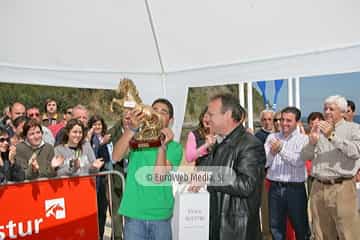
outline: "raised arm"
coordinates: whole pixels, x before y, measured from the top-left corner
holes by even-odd
[[[141,122],[144,117],[144,113],[143,113],[139,110],[134,109],[126,113],[124,113],[128,116],[129,120],[129,127],[125,128],[124,132],[120,138],[116,143],[113,150],[112,157],[113,161],[121,161],[127,153],[129,149],[129,143],[133,136],[135,135],[139,128]]]

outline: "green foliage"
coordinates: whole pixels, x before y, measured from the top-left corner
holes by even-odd
[[[193,122],[197,122],[199,114],[204,108],[207,104],[210,97],[219,93],[230,93],[235,96],[239,96],[239,91],[238,84],[234,84],[232,85],[215,86],[205,87],[199,87],[189,88],[186,106],[185,118],[184,121],[186,123]],[[260,113],[260,111],[264,109],[264,104],[263,106],[262,98],[258,91],[253,87],[253,94],[254,112],[256,116]],[[245,86],[245,106],[242,106],[246,109],[247,104],[246,103],[247,96],[246,85]]]
[[[45,86],[18,84],[0,83],[0,110],[9,105],[17,101],[24,103],[27,108],[33,106],[38,107],[40,111],[44,111],[44,106],[46,99],[50,98],[56,100],[58,107],[58,111],[63,112],[68,107],[80,104],[85,105],[90,110],[90,115],[94,113],[99,114],[109,121],[115,121],[118,117],[110,112],[110,108],[109,108],[112,98],[115,97],[115,91],[111,90],[105,90],[85,89],[61,87]]]
[[[61,87],[45,86],[18,84],[0,83],[0,110],[16,101],[24,103],[26,107],[37,106],[42,112],[44,108],[45,99],[51,98],[56,100],[58,104],[58,110],[62,112],[69,106],[74,106],[78,104],[85,105],[89,110],[91,115],[95,113],[99,114],[105,118],[110,125],[119,119],[118,114],[110,113],[110,104],[113,98],[117,96],[115,90],[104,90],[84,89]],[[205,87],[198,87],[190,88],[188,92],[182,137],[182,142],[187,135],[188,131],[195,127],[198,123],[198,117],[200,113],[206,105],[210,97],[219,93],[231,93],[235,96],[239,96],[239,89],[237,83],[232,85],[228,85]],[[255,119],[264,107],[261,96],[255,88],[253,88],[254,115]],[[245,84],[245,101],[247,93]],[[246,108],[246,102],[244,107]]]
[[[198,123],[198,118],[200,114],[207,104],[208,100],[213,96],[219,93],[230,93],[235,96],[239,96],[239,89],[238,84],[233,84],[231,85],[214,86],[204,87],[199,87],[189,88],[184,119],[184,122],[181,134],[181,143],[185,145],[186,137],[188,132],[196,127]],[[253,102],[254,118],[257,118],[259,114],[264,108],[263,100],[259,92],[253,86]],[[244,88],[245,104],[244,108],[246,109],[247,103],[247,85],[245,84]]]

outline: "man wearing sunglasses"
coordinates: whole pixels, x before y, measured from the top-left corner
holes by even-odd
[[[33,119],[37,121],[36,122],[40,124],[43,132],[43,141],[52,145],[53,146],[55,142],[55,141],[54,137],[49,129],[43,125],[42,126],[42,122],[39,109],[36,107],[31,107],[26,111],[26,115],[29,119]]]
[[[0,184],[6,183],[8,181],[23,181],[25,178],[25,173],[23,169],[15,162],[16,147],[14,145],[10,146],[10,139],[7,131],[4,127],[0,126]]]

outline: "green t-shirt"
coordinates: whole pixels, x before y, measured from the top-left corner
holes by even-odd
[[[153,181],[149,181],[153,176],[153,170],[157,158],[158,148],[143,148],[145,149],[131,150],[129,156],[129,160],[128,171],[126,181],[125,191],[118,211],[121,215],[136,219],[145,220],[164,220],[170,218],[172,215],[174,202],[171,184],[169,184],[169,178],[165,181],[161,183],[154,183]],[[167,144],[166,159],[171,162],[172,166],[175,167],[179,166],[182,159],[182,146],[176,142],[172,141]]]

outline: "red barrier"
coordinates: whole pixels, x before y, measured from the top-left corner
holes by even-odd
[[[94,177],[89,176],[83,177],[52,179],[23,183],[0,186],[0,240],[5,239],[29,239],[33,240],[37,239],[76,240],[84,239],[89,240],[98,240],[98,234],[97,212],[96,195],[96,190]]]

